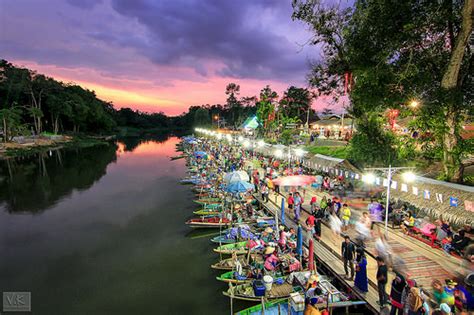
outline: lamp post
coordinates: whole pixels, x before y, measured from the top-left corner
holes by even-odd
[[[384,173],[387,177],[387,182],[388,180],[387,187],[386,197],[385,214],[385,235],[388,231],[388,213],[390,198],[390,192],[392,180],[393,175],[399,171],[404,170],[408,170],[403,175],[404,179],[408,182],[413,181],[415,176],[411,171],[415,168],[411,167],[392,167],[390,164],[388,168],[367,168],[364,170],[371,171],[380,171]],[[363,177],[363,180],[371,185],[375,180],[375,176],[370,173]]]

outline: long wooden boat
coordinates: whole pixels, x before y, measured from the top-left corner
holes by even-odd
[[[235,313],[235,315],[260,315],[264,313],[267,314],[290,314],[290,306],[288,298],[284,298],[266,302],[264,304],[264,312],[262,309],[262,305],[261,303]],[[326,303],[322,303],[314,305],[317,309],[321,310],[328,307],[330,309],[343,307],[347,307],[366,304],[366,301],[343,301],[339,302],[331,302],[327,304]]]
[[[263,297],[255,295],[253,287],[253,282],[249,283],[245,283],[234,286],[230,286],[228,290],[223,292],[224,295],[235,299],[248,301],[261,302]],[[303,289],[299,287],[295,287],[287,282],[285,280],[282,284],[274,283],[273,282],[271,290],[265,292],[265,296],[263,298],[268,301],[289,298],[291,293]]]
[[[197,200],[194,200],[195,203],[203,205],[206,204],[220,204],[222,199],[217,197],[210,197],[206,198],[201,198]]]
[[[235,262],[234,258],[230,257],[232,258],[223,259],[221,260],[217,263],[211,265],[212,270],[213,269],[220,270],[225,270],[230,271],[234,269],[235,269]],[[238,256],[238,259],[243,268],[247,267],[248,266],[246,258],[246,256]]]
[[[248,277],[237,278],[236,276],[236,272],[234,271],[228,271],[216,277],[217,280],[220,281],[228,283],[237,284],[241,284],[250,282],[254,280],[254,278]],[[279,276],[279,278],[283,278],[283,276]]]
[[[246,254],[248,251],[247,245],[248,241],[242,241],[240,242],[239,242],[227,244],[222,245],[214,249],[213,248],[214,252],[222,254]]]
[[[210,217],[219,216],[221,213],[221,211],[217,211],[208,209],[202,209],[192,212],[196,215],[197,215],[205,217]]]
[[[192,228],[214,228],[227,227],[231,225],[231,221],[226,218],[212,217],[210,218],[196,218],[188,220],[185,224]]]

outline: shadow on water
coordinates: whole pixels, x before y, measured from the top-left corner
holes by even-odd
[[[71,194],[74,189],[81,190],[89,189],[93,184],[106,174],[106,166],[117,159],[116,152],[117,146],[113,144],[102,145],[78,149],[63,149],[43,152],[27,157],[0,161],[0,204],[4,204],[6,209],[10,213],[19,213],[28,212],[39,213],[49,208],[62,198]]]

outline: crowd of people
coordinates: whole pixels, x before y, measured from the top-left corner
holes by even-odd
[[[390,314],[448,314],[461,310],[474,310],[474,304],[472,295],[473,285],[473,274],[456,281],[452,279],[446,280],[444,285],[440,280],[434,280],[431,291],[418,287],[417,283],[409,277],[402,259],[394,254],[386,238],[374,223],[383,221],[385,216],[385,207],[374,199],[368,205],[367,209],[360,214],[343,201],[347,192],[355,190],[353,183],[342,176],[331,177],[327,174],[312,174],[316,176],[315,188],[334,196],[311,196],[307,215],[304,224],[316,240],[321,240],[322,224],[327,224],[335,236],[331,240],[336,244],[342,235],[341,253],[346,279],[354,281],[354,285],[360,293],[368,292],[369,283],[367,273],[366,243],[373,240],[377,265],[376,279],[379,297],[379,303],[382,310],[386,311],[390,303]],[[208,147],[218,168],[223,172],[240,170],[246,172],[256,192],[260,194],[263,202],[268,202],[272,193],[283,194],[286,200],[286,207],[291,212],[296,223],[300,224],[306,192],[298,187],[280,187],[274,183],[274,179],[283,175],[291,175],[308,174],[308,170],[295,160],[290,166],[288,162],[272,157],[268,157],[232,146],[220,144]],[[446,221],[439,220],[435,228],[429,231],[441,242],[443,249],[447,252],[465,253],[471,241],[467,235],[473,234],[471,227],[465,226],[455,234]],[[417,220],[413,212],[402,209],[395,209],[390,205],[388,211],[390,220],[401,227],[402,231],[409,234],[417,227]],[[295,237],[295,232],[284,228],[279,233],[279,239],[274,241],[279,245],[267,255],[266,268],[277,265],[276,253],[287,250]],[[473,250],[469,250],[467,258],[471,268],[474,262]],[[386,292],[389,281],[389,271],[393,272],[394,276],[389,293]],[[430,302],[430,298],[435,300],[435,304]],[[355,235],[351,240],[350,234]]]

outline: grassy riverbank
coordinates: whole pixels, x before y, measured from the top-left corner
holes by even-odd
[[[99,145],[103,145],[109,143],[104,137],[96,137],[79,135],[77,136],[65,136],[58,140],[54,140],[48,137],[42,137],[37,139],[33,142],[29,142],[24,144],[15,143],[11,142],[7,143],[2,143],[0,146],[0,159],[25,156],[29,155],[62,148],[84,148]]]

